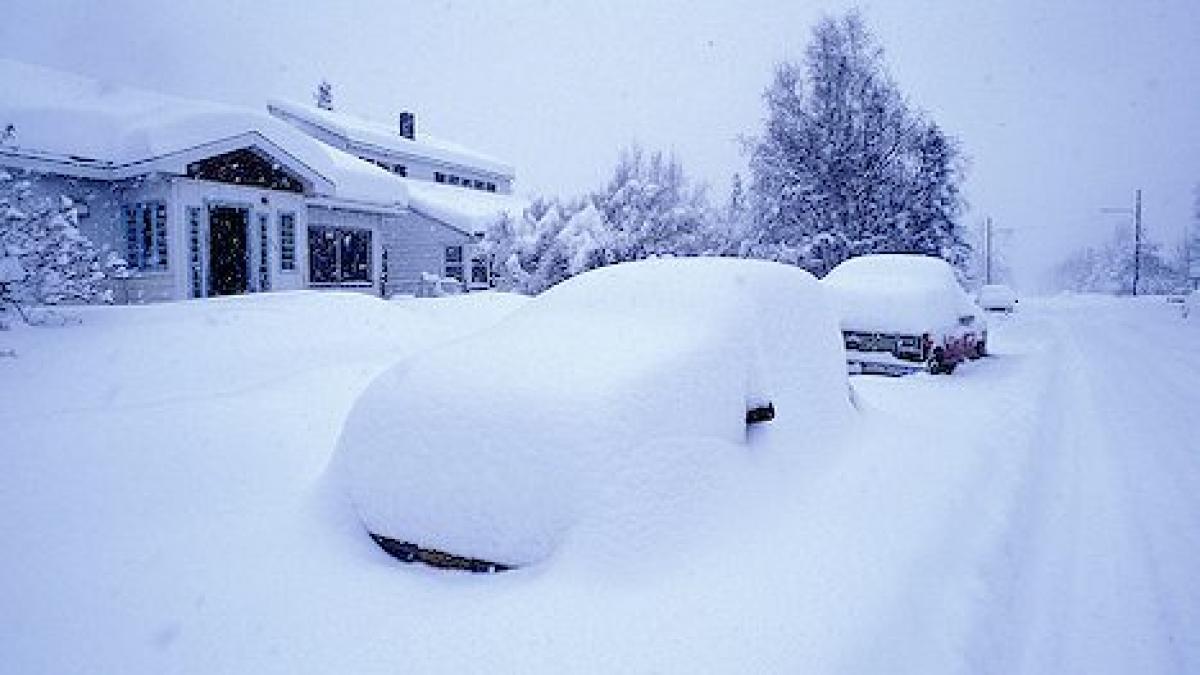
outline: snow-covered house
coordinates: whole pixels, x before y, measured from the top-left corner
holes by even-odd
[[[345,288],[394,293],[414,292],[425,274],[452,275],[480,287],[488,284],[486,269],[471,269],[476,232],[489,220],[522,207],[512,196],[429,184],[412,200],[409,180],[326,143],[265,112],[157,94],[17,62],[0,60],[0,126],[14,131],[0,146],[0,167],[34,178],[33,187],[49,196],[68,196],[79,206],[81,230],[99,244],[123,254],[135,274],[116,289],[118,301],[138,302],[170,300],[282,289]]]

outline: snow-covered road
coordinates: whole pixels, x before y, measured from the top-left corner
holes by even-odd
[[[716,513],[691,496],[680,501],[704,534],[647,544],[635,566],[595,562],[609,543],[583,540],[543,567],[498,576],[470,577],[398,565],[368,542],[323,472],[342,420],[357,391],[395,358],[489,324],[518,304],[506,299],[385,306],[351,298],[285,294],[239,300],[89,311],[82,326],[2,332],[0,347],[14,346],[19,356],[0,363],[0,672],[94,672],[1114,672],[1200,672],[1200,315],[1185,322],[1162,300],[1066,299],[1022,304],[1020,314],[993,321],[993,358],[966,364],[951,377],[853,378],[860,415],[844,445],[808,458],[800,471],[774,477]]]
[[[1041,332],[1053,341],[1047,351],[1052,382],[1047,395],[1044,433],[1031,462],[1021,556],[1015,559],[1014,604],[1022,609],[1002,619],[1023,624],[1010,627],[1021,636],[1003,669],[1030,672],[1196,672],[1200,667],[1200,332],[1195,322],[1185,322],[1160,301],[1093,300],[1037,307],[1021,321],[1023,333]]]

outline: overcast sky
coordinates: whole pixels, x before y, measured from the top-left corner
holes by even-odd
[[[177,2],[130,0],[6,0],[0,21],[0,55],[153,89],[258,106],[271,96],[308,100],[322,77],[333,82],[336,108],[391,122],[401,108],[417,112],[419,128],[515,164],[520,192],[578,193],[604,182],[621,147],[635,141],[649,148],[675,150],[690,174],[709,183],[716,198],[723,198],[733,172],[747,173],[740,137],[758,133],[763,115],[762,94],[776,61],[799,58],[819,16],[858,5],[885,49],[891,71],[909,97],[959,140],[971,163],[966,187],[972,223],[990,214],[999,228],[1009,228],[1012,252],[1028,286],[1037,280],[1036,272],[1077,246],[1106,237],[1124,217],[1099,213],[1102,207],[1132,206],[1135,188],[1145,190],[1145,222],[1151,237],[1175,244],[1189,222],[1200,168],[1200,8],[1198,0],[1067,0],[898,0],[891,2],[681,2],[512,0],[505,2],[299,2],[292,0]]]

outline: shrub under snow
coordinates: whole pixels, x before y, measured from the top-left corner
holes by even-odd
[[[74,204],[67,196],[56,200],[39,200],[31,197],[31,183],[0,170],[0,259],[8,259],[5,268],[21,272],[12,276],[23,279],[14,283],[10,291],[17,300],[42,304],[58,304],[66,302],[111,302],[111,291],[103,281],[110,276],[124,274],[125,262],[113,252],[97,248],[78,228],[78,214]]]

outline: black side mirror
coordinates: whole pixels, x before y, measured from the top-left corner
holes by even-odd
[[[746,412],[746,424],[749,425],[764,422],[772,421],[775,417],[775,410],[772,402],[750,408]]]

